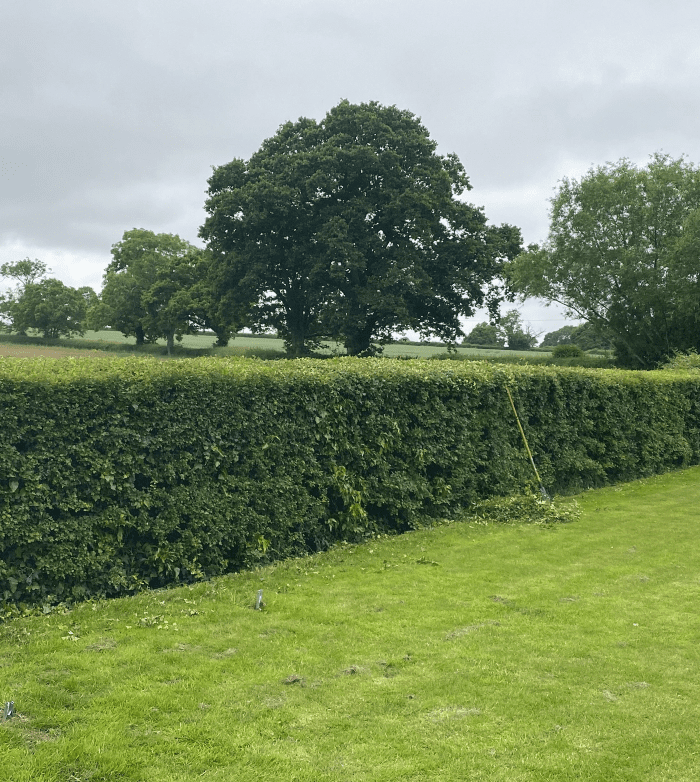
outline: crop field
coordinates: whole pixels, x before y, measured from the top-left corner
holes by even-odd
[[[54,341],[59,344],[32,344],[27,340],[0,334],[0,356],[15,356],[28,357],[44,355],[55,357],[63,356],[86,355],[86,351],[114,351],[116,346],[131,347],[134,352],[139,352],[133,338],[126,338],[119,332],[106,330],[98,332],[88,331],[84,336]],[[185,353],[190,351],[194,353],[204,352],[220,356],[253,354],[260,352],[284,351],[284,340],[252,335],[237,335],[226,348],[213,348],[214,336],[205,334],[183,335],[182,341],[176,343],[176,349],[183,348]],[[420,357],[425,358],[446,353],[446,347],[436,344],[419,345],[408,343],[394,343],[384,347],[384,355],[391,357]],[[540,352],[479,349],[458,347],[457,354],[484,358],[495,357],[547,357],[550,353]],[[149,345],[140,350],[151,354],[164,355],[166,348],[165,340],[160,340],[153,345]],[[323,352],[344,354],[345,350],[339,344],[330,342]]]
[[[556,780],[686,782],[700,778],[700,645],[697,600],[700,578],[697,509],[700,499],[700,467],[578,495],[580,519],[568,524],[491,523],[473,518],[399,536],[374,538],[361,545],[342,545],[325,553],[183,587],[12,620],[0,626],[0,700],[14,701],[15,715],[0,725],[0,750],[5,778],[14,782],[179,781],[192,780],[386,782],[427,780],[509,782]],[[255,611],[259,589],[264,605]]]

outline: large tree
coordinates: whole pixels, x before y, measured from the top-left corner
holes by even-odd
[[[0,294],[0,325],[4,325],[12,329],[14,320],[12,310],[28,285],[38,282],[46,277],[50,271],[45,263],[37,259],[32,260],[28,257],[19,261],[0,264],[0,276],[14,280],[16,284],[15,288],[4,294]]]
[[[290,355],[301,355],[325,337],[341,339],[350,355],[370,350],[372,342],[389,340],[393,332],[410,329],[454,342],[462,335],[459,319],[485,303],[495,307],[498,296],[493,282],[504,259],[515,257],[520,248],[520,232],[512,226],[489,227],[483,211],[459,199],[471,185],[456,155],[438,156],[436,145],[418,119],[409,112],[373,103],[354,105],[344,100],[320,122],[305,118],[284,124],[248,161],[238,159],[215,169],[209,181],[208,217],[200,232],[216,260],[219,297],[247,313],[253,329],[275,329],[285,339]]]
[[[542,246],[532,245],[509,265],[508,274],[512,288],[524,296],[538,296],[564,305],[570,313],[591,323],[600,334],[611,336],[620,363],[629,367],[651,368],[675,351],[700,347],[700,169],[683,159],[675,159],[663,154],[654,154],[642,168],[625,159],[593,168],[579,180],[564,178],[551,202],[549,240]]]
[[[29,328],[41,331],[44,337],[53,338],[84,333],[88,301],[95,298],[96,294],[89,288],[74,289],[56,279],[50,278],[35,282],[29,282],[25,284],[21,294],[16,299],[11,307],[12,329],[24,334]]]
[[[203,293],[198,287],[204,274],[204,252],[178,236],[164,233],[159,234],[143,229],[132,229],[124,233],[122,240],[111,247],[113,260],[106,269],[100,303],[92,310],[91,321],[94,326],[109,325],[119,330],[126,336],[135,336],[138,345],[161,338],[166,339],[168,354],[172,351],[174,339],[203,325],[205,319]]]

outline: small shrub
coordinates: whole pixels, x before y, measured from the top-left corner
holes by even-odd
[[[584,352],[581,348],[574,344],[562,344],[555,347],[552,352],[552,356],[557,359],[564,358],[579,358],[584,356]]]
[[[700,355],[693,349],[686,352],[682,352],[676,351],[672,357],[660,368],[664,369],[690,371],[700,371]]]
[[[536,342],[536,338],[531,334],[524,332],[516,332],[509,335],[507,348],[509,350],[526,351],[531,349]]]

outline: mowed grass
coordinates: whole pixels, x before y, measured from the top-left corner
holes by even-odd
[[[508,780],[700,780],[700,622],[698,618],[700,468],[695,468],[578,496],[583,515],[577,523],[556,526],[480,524],[466,521],[336,549],[327,553],[187,587],[80,606],[67,614],[14,620],[0,627],[0,699],[15,702],[16,716],[0,726],[0,753],[4,778],[13,782],[235,780],[373,780]],[[263,589],[264,610],[252,610],[258,589]]]

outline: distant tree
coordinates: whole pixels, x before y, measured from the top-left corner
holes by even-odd
[[[584,323],[577,327],[572,335],[572,343],[578,345],[583,351],[598,350],[611,350],[614,348],[613,341],[614,335],[606,331],[602,324]]]
[[[218,294],[219,287],[218,274],[220,270],[214,260],[210,252],[203,250],[200,256],[201,260],[198,269],[198,277],[190,291],[192,306],[191,316],[194,323],[201,329],[211,331],[216,334],[215,347],[225,347],[236,331],[249,324],[241,317],[243,309],[235,304],[235,297]]]
[[[494,346],[505,347],[505,337],[497,325],[481,322],[474,327],[464,338],[464,343],[476,345]]]
[[[523,324],[521,316],[517,310],[513,309],[508,311],[499,319],[498,328],[509,350],[528,350],[535,346],[537,342],[537,335],[533,333],[528,325]]]
[[[610,335],[606,335],[601,329],[601,325],[596,326],[590,323],[584,323],[577,326],[567,325],[553,332],[546,334],[541,344],[542,347],[554,347],[560,345],[575,344],[584,351],[595,350],[611,350],[613,347]]]
[[[553,347],[560,345],[572,344],[572,336],[576,331],[578,327],[571,325],[566,325],[557,330],[546,334],[541,343],[541,347]]]
[[[119,331],[126,337],[135,336],[137,345],[143,345],[147,340],[143,324],[147,315],[146,311],[141,302],[142,286],[137,277],[132,274],[123,273],[119,274],[113,269],[108,268],[103,277],[103,288],[98,302],[90,308],[88,315],[88,324],[91,329],[100,330],[108,326]]]
[[[23,333],[31,328],[41,331],[44,337],[53,338],[84,333],[87,308],[87,291],[91,291],[92,297],[97,296],[90,289],[84,288],[77,290],[67,286],[57,279],[48,278],[37,282],[26,283],[23,291],[14,302],[11,311],[13,330]]]
[[[246,312],[253,330],[275,330],[284,338],[289,355],[300,356],[329,336],[341,340],[350,354],[366,353],[374,342],[390,340],[394,332],[412,330],[453,342],[462,336],[459,320],[486,302],[495,309],[499,295],[493,284],[504,260],[515,256],[522,245],[519,230],[511,226],[489,227],[482,211],[459,198],[471,185],[456,155],[438,156],[435,143],[413,113],[374,103],[356,105],[343,101],[320,122],[304,118],[284,124],[248,161],[238,159],[216,168],[208,183],[207,218],[200,231],[218,264],[218,295],[231,308]]]
[[[638,167],[625,159],[591,169],[581,180],[564,179],[551,202],[549,238],[543,247],[532,245],[507,266],[510,288],[524,296],[538,296],[564,305],[570,313],[589,322],[603,336],[611,336],[619,363],[629,367],[652,368],[677,350],[700,349],[700,168],[682,158],[675,160],[664,154],[654,154],[645,167]]]
[[[202,251],[176,235],[155,233],[144,229],[133,229],[124,233],[122,240],[111,247],[113,260],[106,269],[100,301],[91,311],[90,321],[94,326],[107,325],[119,330],[126,336],[135,336],[137,344],[162,338],[166,339],[168,354],[172,352],[175,338],[197,330],[198,318],[202,320],[201,301],[197,299],[195,288],[204,273]]]
[[[26,258],[16,262],[5,263],[0,266],[0,277],[9,278],[15,280],[16,284],[15,288],[0,296],[0,317],[9,328],[13,329],[13,320],[12,309],[28,285],[39,281],[44,278],[50,271],[45,263],[37,259],[33,260]]]
[[[19,289],[18,294],[22,293],[27,285],[37,282],[46,277],[50,270],[45,263],[36,259],[32,261],[28,257],[17,262],[5,263],[0,266],[0,276],[4,277],[11,278],[17,281]]]

